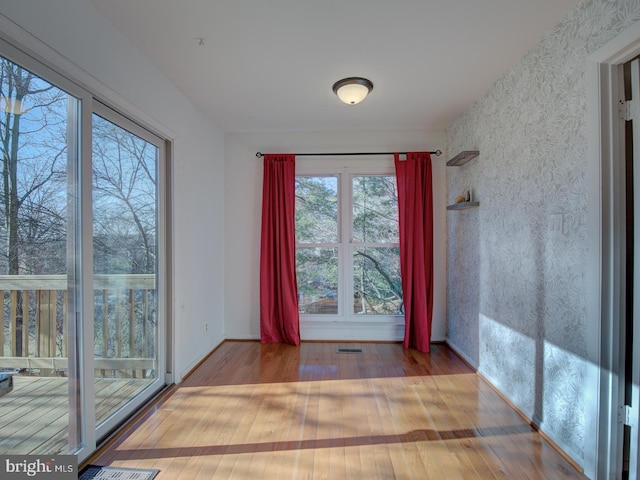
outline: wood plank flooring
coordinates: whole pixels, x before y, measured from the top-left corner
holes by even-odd
[[[348,348],[362,347],[364,353],[336,354],[337,343],[303,343],[300,347],[229,341],[222,344],[173,394],[153,409],[129,431],[91,462],[95,464],[160,469],[158,480],[261,479],[545,479],[552,480],[585,478],[444,345],[435,345],[430,355],[402,349],[399,344],[346,344]]]
[[[69,409],[68,388],[68,379],[63,377],[40,377],[15,375],[13,379],[14,385],[13,391],[0,398],[0,454],[65,454],[69,451],[68,442]],[[95,382],[95,402],[96,416],[98,424],[111,415],[128,401],[147,387],[152,381],[144,379],[123,379],[97,378]]]

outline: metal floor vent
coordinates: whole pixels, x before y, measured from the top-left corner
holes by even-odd
[[[346,348],[338,347],[336,351],[336,353],[340,354],[343,353],[350,354],[359,353],[363,353],[363,349],[361,348]]]

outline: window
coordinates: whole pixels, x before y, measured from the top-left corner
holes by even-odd
[[[302,315],[328,316],[334,319],[355,320],[367,316],[366,318],[402,315],[403,310],[399,263],[397,191],[394,175],[364,174],[344,172],[324,175],[300,175],[296,177],[296,262],[299,296],[299,310]]]
[[[299,305],[300,313],[317,314],[338,314],[339,274],[339,260],[342,247],[340,243],[339,224],[338,176],[316,177],[298,176],[296,180],[296,263],[299,297]]]
[[[399,265],[398,212],[397,193],[395,177],[389,176],[354,176],[351,183],[352,215],[352,235],[354,314],[397,315],[402,313],[402,295]]]

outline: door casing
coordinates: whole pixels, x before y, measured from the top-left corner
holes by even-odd
[[[587,264],[588,318],[586,335],[587,341],[587,377],[590,385],[594,385],[585,398],[585,430],[584,471],[589,478],[610,479],[621,477],[623,444],[620,424],[618,420],[619,408],[624,402],[624,359],[620,354],[624,339],[626,234],[625,203],[624,181],[625,177],[624,149],[625,136],[624,117],[621,113],[620,99],[624,99],[624,78],[623,65],[640,54],[640,22],[637,22],[588,57],[587,67],[588,129],[587,206],[588,250]]]

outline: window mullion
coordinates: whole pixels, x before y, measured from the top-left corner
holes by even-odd
[[[397,243],[380,243],[358,242],[351,242],[351,243],[354,248],[370,248],[391,247],[397,247],[400,245]]]
[[[352,318],[353,314],[353,300],[354,296],[353,285],[353,233],[352,229],[353,215],[353,203],[352,180],[353,175],[344,173],[341,178],[341,183],[344,200],[341,207],[342,216],[342,220],[341,224],[344,235],[342,236],[343,252],[344,257],[342,262],[343,270],[341,277],[343,295],[342,296],[342,318],[346,320]]]
[[[340,243],[331,242],[325,243],[312,243],[296,242],[296,248],[336,248],[340,247]]]

